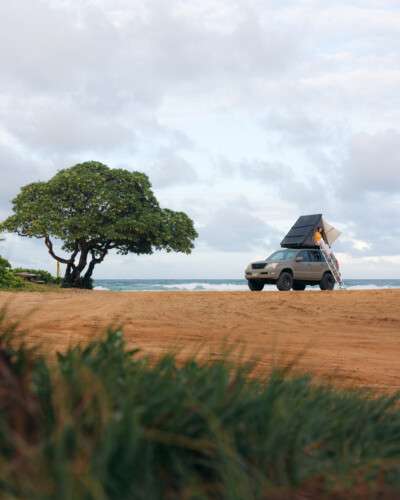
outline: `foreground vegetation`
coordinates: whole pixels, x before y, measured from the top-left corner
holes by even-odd
[[[400,493],[400,424],[399,395],[375,398],[364,392],[348,392],[314,384],[309,377],[290,377],[288,370],[274,371],[267,381],[251,377],[251,366],[234,367],[227,359],[200,365],[194,358],[180,365],[172,354],[153,361],[125,348],[122,333],[111,330],[104,340],[94,341],[83,347],[76,346],[50,363],[36,352],[23,346],[2,314],[0,344],[0,497],[8,499],[138,499],[185,498],[246,499],[269,498],[393,498]]]

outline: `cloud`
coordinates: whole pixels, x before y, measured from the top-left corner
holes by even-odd
[[[330,141],[333,131],[329,130],[331,126],[326,123],[326,118],[313,116],[304,112],[294,111],[284,111],[270,112],[266,117],[261,120],[261,123],[265,128],[267,132],[276,134],[282,143],[288,141],[298,147],[305,148],[316,145],[321,146]]]
[[[58,169],[89,159],[147,172],[163,205],[194,213],[204,244],[208,245],[210,267],[220,270],[213,257],[216,248],[225,253],[237,248],[260,252],[268,244],[274,245],[299,213],[323,212],[345,231],[338,248],[355,256],[392,256],[400,252],[400,235],[395,222],[400,217],[399,128],[400,115],[398,29],[400,10],[395,0],[339,0],[333,4],[319,0],[302,2],[266,0],[170,0],[98,0],[77,2],[66,0],[0,2],[0,215],[5,217],[20,186],[32,181],[49,179]],[[14,245],[15,250],[23,258],[23,246]],[[225,158],[223,169],[218,158]]]
[[[390,196],[384,193],[358,194],[355,188],[353,196],[339,198],[337,202],[337,208],[336,212],[338,219],[342,221],[344,234],[349,236],[352,240],[360,240],[368,244],[363,249],[357,248],[347,242],[345,247],[343,242],[339,242],[337,246],[341,249],[348,250],[352,248],[356,250],[355,254],[372,255],[391,255],[400,254],[400,226],[395,222],[400,216],[400,202],[399,197]]]
[[[283,200],[291,204],[301,208],[302,211],[307,211],[319,213],[323,203],[327,208],[327,198],[326,194],[327,188],[323,181],[313,172],[300,163],[292,166],[288,164],[277,161],[265,161],[258,159],[245,159],[238,163],[237,167],[240,175],[247,180],[253,181],[259,183],[273,190],[278,199]]]
[[[0,254],[9,260],[13,267],[40,268],[48,270],[55,274],[56,268],[56,262],[50,257],[42,240],[26,238],[22,239],[13,234],[2,234],[1,236],[6,241],[0,242]]]
[[[400,255],[392,256],[382,256],[378,255],[364,256],[355,256],[350,253],[341,253],[336,255],[338,256],[342,272],[343,275],[358,279],[362,279],[369,276],[374,276],[381,279],[400,279]]]
[[[153,165],[148,168],[151,182],[157,188],[162,188],[190,184],[200,181],[195,169],[189,162],[182,157],[167,149],[162,149],[159,153],[159,158]]]
[[[15,102],[11,100],[5,111],[3,106],[3,116],[7,116],[7,128],[9,133],[26,147],[34,149],[38,153],[45,155],[67,153],[71,151],[78,151],[82,153],[93,151],[101,152],[119,149],[135,150],[136,134],[122,119],[107,116],[106,112],[100,113],[89,113],[70,98],[66,98],[61,101],[57,98],[42,98],[36,99],[32,98],[26,101],[22,99]]]
[[[4,215],[11,208],[11,201],[17,193],[22,185],[37,181],[41,171],[40,164],[34,159],[29,159],[13,145],[8,144],[6,140],[2,137],[0,132],[0,210],[4,211]]]
[[[378,132],[374,134],[368,133],[359,133],[354,135],[350,141],[348,158],[344,165],[343,172],[343,182],[341,187],[343,192],[347,194],[352,191],[357,197],[366,193],[385,193],[388,195],[399,193],[400,189],[400,132],[392,129]]]
[[[400,218],[400,180],[399,173],[400,156],[398,150],[399,132],[393,129],[374,132],[365,132],[354,134],[349,138],[346,155],[342,162],[338,164],[337,171],[338,175],[332,180],[333,193],[332,201],[336,206],[336,215],[343,223],[345,230],[344,238],[338,244],[338,249],[342,251],[353,251],[354,255],[375,256],[392,256],[400,253],[400,226],[394,222]]]
[[[228,252],[244,252],[260,248],[268,248],[278,242],[279,234],[276,230],[258,216],[254,215],[252,208],[244,198],[238,198],[232,202],[217,209],[212,215],[212,217],[204,227],[200,229],[200,241],[205,243],[211,248]]]

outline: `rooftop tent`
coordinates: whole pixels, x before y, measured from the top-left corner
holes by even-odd
[[[322,219],[323,235],[326,241],[330,246],[338,239],[341,234],[341,232],[331,225],[322,217]]]
[[[326,242],[331,246],[342,233],[336,229],[325,221],[322,214],[316,214],[312,215],[300,216],[299,218],[282,241],[281,243],[281,247],[288,248],[294,248],[315,247],[314,236],[316,230],[320,225],[323,229],[323,236]]]

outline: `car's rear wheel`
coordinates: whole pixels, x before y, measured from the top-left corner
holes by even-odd
[[[264,287],[264,283],[262,281],[256,280],[248,280],[248,285],[250,290],[253,291],[262,291]]]
[[[320,282],[320,289],[323,290],[333,290],[335,286],[335,280],[333,276],[330,272],[326,272]]]
[[[283,271],[280,275],[277,281],[277,287],[279,291],[288,291],[292,288],[293,284],[293,277],[291,273],[287,271]]]
[[[298,291],[304,291],[306,287],[307,286],[303,283],[294,281],[296,282],[293,283],[293,290]]]

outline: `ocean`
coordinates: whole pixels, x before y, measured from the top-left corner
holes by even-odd
[[[156,292],[170,291],[248,291],[247,281],[243,279],[193,279],[175,280],[149,279],[145,280],[141,279],[125,279],[121,280],[115,279],[99,279],[94,281],[95,290],[106,290],[131,292],[138,291],[158,291]],[[400,288],[400,279],[364,279],[360,280],[344,280],[347,290],[370,290]],[[276,291],[276,287],[271,285],[266,285],[263,291]],[[307,290],[319,290],[319,287],[307,287]]]

